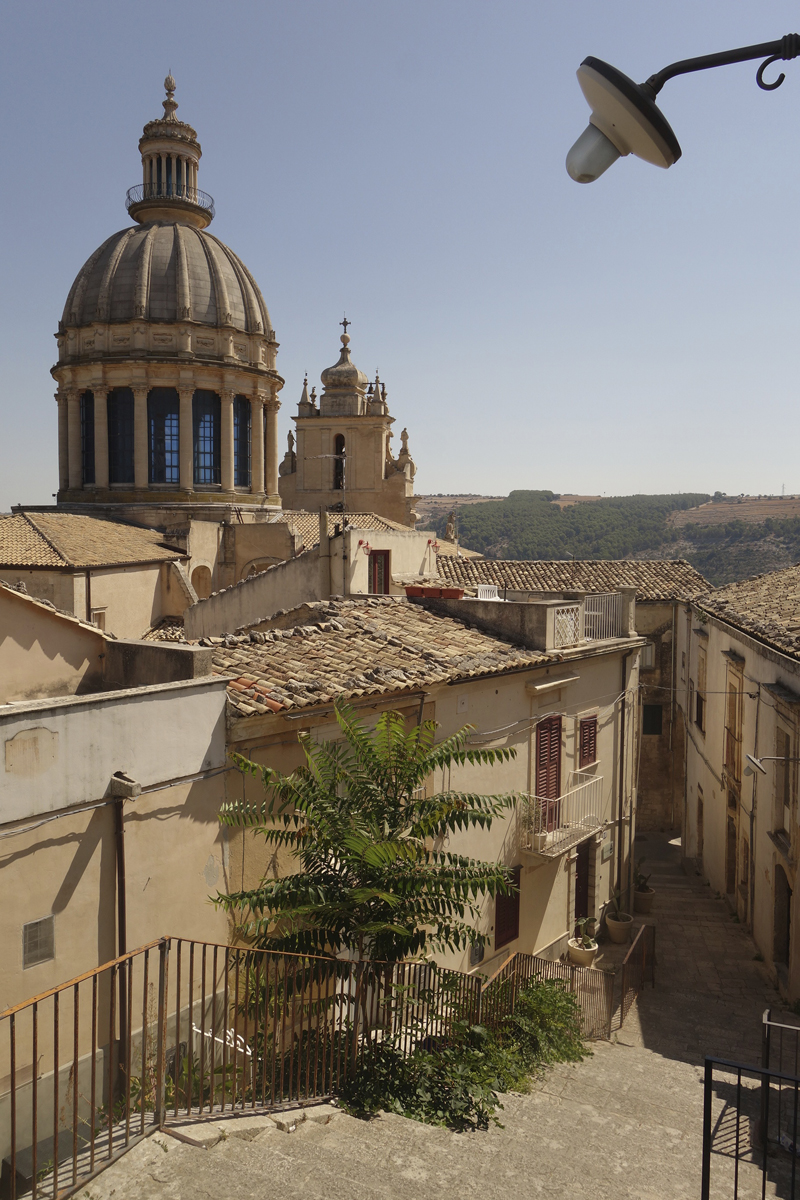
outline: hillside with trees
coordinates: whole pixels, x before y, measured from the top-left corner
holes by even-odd
[[[462,545],[495,559],[642,558],[686,558],[715,586],[790,565],[800,559],[800,517],[741,521],[735,518],[735,508],[729,509],[732,520],[703,524],[679,515],[711,500],[710,494],[689,493],[611,497],[560,506],[555,492],[519,490],[502,499],[456,506],[458,534]],[[443,514],[433,524],[438,536],[444,535],[447,517]]]

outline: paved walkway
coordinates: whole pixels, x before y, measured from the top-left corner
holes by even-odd
[[[327,1110],[319,1114],[325,1123],[307,1120],[288,1133],[265,1119],[225,1123],[225,1137],[206,1149],[193,1148],[161,1133],[141,1144],[79,1194],[89,1200],[131,1200],[142,1197],[175,1200],[236,1200],[276,1196],[290,1200],[384,1200],[426,1198],[590,1197],[594,1200],[698,1200],[702,1122],[702,1060],[705,1053],[758,1063],[762,1011],[779,1002],[748,936],[699,878],[687,878],[680,869],[680,848],[661,835],[637,840],[637,854],[645,855],[657,896],[653,916],[657,929],[657,987],[644,993],[612,1043],[595,1044],[593,1056],[580,1065],[553,1068],[529,1095],[505,1097],[504,1128],[463,1136],[389,1115],[367,1123]],[[724,1185],[731,1163],[721,1157],[714,1165],[714,1181]],[[739,1186],[742,1200],[761,1192],[746,1174]],[[728,1198],[733,1192],[723,1186],[717,1195]],[[185,1131],[199,1137],[199,1124]]]

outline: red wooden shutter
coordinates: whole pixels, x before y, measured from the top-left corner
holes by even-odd
[[[521,866],[512,869],[512,886],[515,890],[509,895],[497,895],[495,902],[495,949],[498,949],[519,937],[520,895],[520,886]]]
[[[580,720],[579,731],[579,765],[580,769],[595,762],[597,758],[597,717],[594,716]]]

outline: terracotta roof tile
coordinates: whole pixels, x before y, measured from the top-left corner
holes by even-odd
[[[782,570],[760,575],[725,586],[698,598],[696,602],[700,608],[718,617],[725,622],[795,658],[800,658],[800,564]]]
[[[184,551],[164,545],[164,535],[158,531],[105,520],[99,517],[63,512],[25,512],[0,519],[0,566],[8,568],[42,567],[67,568],[85,568],[104,565],[168,561],[186,556]]]
[[[653,601],[686,598],[709,589],[709,583],[685,560],[511,560],[467,559],[455,557],[439,557],[437,570],[442,580],[451,585],[474,587],[480,584],[492,584],[515,591],[556,592],[567,590],[612,591],[620,587],[636,587],[638,601]]]
[[[293,531],[300,536],[305,548],[311,548],[319,542],[319,514],[302,510],[284,510],[275,520],[288,524]],[[386,531],[393,530],[409,532],[411,528],[374,513],[346,513],[346,520],[349,527],[357,529]],[[341,525],[343,514],[327,513],[329,535],[333,535],[337,524]]]
[[[331,698],[414,690],[436,683],[485,676],[553,661],[556,656],[529,650],[477,630],[454,618],[438,616],[403,599],[385,597],[312,603],[294,611],[307,623],[280,629],[265,622],[243,634],[202,640],[214,647],[214,673],[235,676],[227,689],[233,716],[243,717],[258,711],[279,711],[330,702]]]

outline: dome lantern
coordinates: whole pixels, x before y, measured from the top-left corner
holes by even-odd
[[[176,83],[170,72],[164,80],[166,98],[163,102],[164,116],[145,124],[139,144],[143,175],[141,184],[129,189],[126,198],[126,206],[132,218],[141,224],[157,221],[180,222],[203,230],[215,216],[213,198],[197,188],[198,166],[202,151],[194,128],[176,117],[177,103],[174,98]]]

